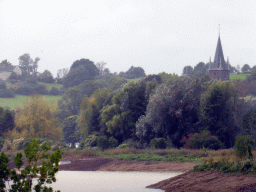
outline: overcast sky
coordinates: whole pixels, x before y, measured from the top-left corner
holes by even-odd
[[[214,58],[219,32],[219,23],[221,39],[225,60],[228,56],[232,66],[242,65],[246,63],[251,66],[256,65],[256,2],[251,0],[138,0],[80,0],[0,0],[0,61],[6,59],[14,65],[19,65],[18,57],[28,52],[32,58],[40,57],[38,72],[42,72],[46,69],[50,70],[55,77],[58,69],[70,67],[74,61],[85,58],[95,62],[105,61],[111,72],[127,71],[131,66],[143,68],[147,74],[156,74],[161,72],[181,74],[184,67],[188,65],[194,66],[200,62],[208,62],[210,56]]]

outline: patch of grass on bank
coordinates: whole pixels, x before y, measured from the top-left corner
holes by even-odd
[[[8,107],[12,110],[16,109],[17,108],[22,107],[22,106],[24,102],[28,97],[29,96],[20,95],[16,95],[16,97],[14,98],[0,98],[0,106],[3,107]],[[42,96],[45,100],[51,102],[49,101],[53,101],[53,102],[56,106],[57,108],[57,101],[61,99],[62,96],[56,96],[42,95]]]
[[[184,162],[201,162],[203,158],[195,154],[190,154],[186,155],[181,153],[172,153],[162,156],[158,154],[145,153],[141,153],[139,154],[123,154],[115,155],[114,158],[120,160],[126,160],[145,161],[165,161]]]
[[[182,150],[174,149],[167,149],[163,150],[159,149],[146,149],[140,150],[132,148],[126,148],[122,149],[111,149],[105,150],[102,155],[102,156],[108,158],[114,158],[119,160],[123,160],[148,161],[164,161],[185,162],[201,162],[206,155],[203,151],[204,150],[192,150],[180,149]]]
[[[249,76],[251,74],[230,74],[230,77],[229,75],[230,80],[237,79],[246,79],[246,76]]]
[[[64,86],[61,84],[52,84],[40,82],[38,82],[38,84],[43,85],[45,85],[46,86],[48,91],[49,91],[54,87],[59,89],[59,90]]]
[[[226,150],[221,150],[214,152],[209,152],[209,154],[208,158],[203,159],[203,163],[195,166],[191,171],[192,172],[199,172],[216,171],[220,171],[224,173],[233,173],[240,174],[238,173],[245,174],[252,173],[256,175],[256,163],[255,159],[251,160],[247,159],[243,159],[235,155],[234,150],[232,149],[224,149]],[[253,156],[255,156],[256,155],[256,151],[253,151]]]

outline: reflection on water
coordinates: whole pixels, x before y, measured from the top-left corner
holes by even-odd
[[[163,191],[161,190],[154,189],[150,189],[144,188],[147,186],[168,178],[181,174],[176,172],[174,173],[167,173],[145,172],[115,172],[93,171],[59,171],[56,176],[57,182],[52,184],[53,190],[61,190],[61,192],[68,192],[73,191],[80,192],[84,191],[95,192],[143,192]]]

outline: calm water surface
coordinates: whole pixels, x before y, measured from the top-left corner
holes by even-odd
[[[164,173],[148,172],[118,172],[96,171],[59,171],[56,176],[57,182],[52,184],[53,190],[61,190],[61,192],[68,192],[72,191],[81,192],[85,191],[94,192],[121,192],[119,191],[126,192],[150,192],[163,191],[156,189],[148,189],[144,187],[154,183],[182,174],[175,172]]]

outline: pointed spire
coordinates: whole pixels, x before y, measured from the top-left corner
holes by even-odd
[[[211,57],[210,55],[209,64],[209,68],[211,68]]]
[[[212,68],[215,69],[219,69],[220,67],[225,70],[226,69],[228,69],[228,67],[224,59],[222,48],[220,37],[219,36],[218,41],[215,54],[214,62]]]

